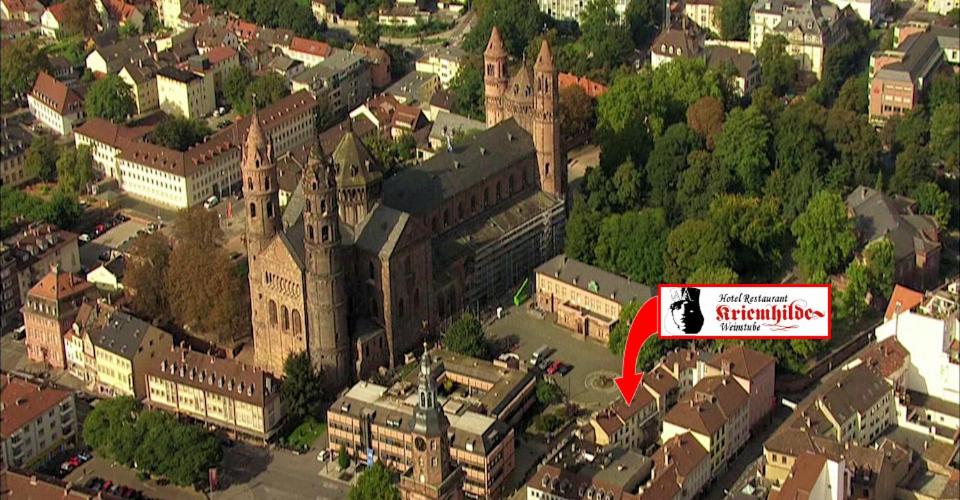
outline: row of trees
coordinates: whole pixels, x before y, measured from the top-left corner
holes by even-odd
[[[224,234],[220,228],[217,213],[198,206],[180,211],[174,226],[174,245],[160,232],[135,239],[124,277],[124,287],[131,291],[130,307],[137,314],[160,324],[171,324],[211,341],[228,343],[248,335],[250,331],[250,317],[248,285],[245,269],[235,264],[222,246]]]
[[[250,0],[212,0],[212,4],[217,12],[229,12],[237,15],[243,19],[261,26],[289,29],[298,36],[308,38],[320,38],[326,29],[324,25],[319,24],[313,14],[310,3],[296,0],[274,0],[270,1]]]
[[[83,421],[83,441],[101,455],[128,466],[135,465],[137,469],[146,473],[164,477],[176,484],[184,486],[201,486],[206,480],[209,468],[218,466],[223,455],[219,440],[201,426],[184,424],[166,412],[144,410],[137,400],[125,396],[101,401]]]

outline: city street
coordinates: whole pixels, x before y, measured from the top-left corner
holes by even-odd
[[[317,462],[315,450],[298,456],[287,450],[271,450],[241,443],[235,445],[224,450],[223,470],[221,476],[221,489],[213,494],[212,498],[225,499],[264,499],[309,498],[324,499],[345,498],[349,488],[347,484],[318,475],[323,464]]]

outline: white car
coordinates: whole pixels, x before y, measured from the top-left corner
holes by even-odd
[[[318,453],[317,457],[317,461],[319,462],[323,462],[327,461],[330,456],[330,454],[329,450],[325,449],[323,449]]]
[[[219,203],[219,199],[220,198],[215,195],[211,195],[204,203],[204,208],[209,209],[215,206]]]

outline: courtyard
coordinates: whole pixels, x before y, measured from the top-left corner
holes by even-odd
[[[529,302],[521,306],[505,309],[503,319],[495,319],[484,327],[488,338],[497,344],[510,346],[509,350],[519,355],[524,362],[528,362],[531,354],[541,346],[546,345],[555,351],[550,356],[550,360],[558,360],[573,367],[564,375],[553,375],[556,381],[572,401],[590,411],[604,407],[620,396],[613,379],[620,375],[621,359],[610,352],[606,345],[584,339],[557,325],[550,318],[545,318],[537,311],[528,308]]]

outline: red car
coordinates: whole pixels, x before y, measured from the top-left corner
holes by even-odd
[[[557,360],[550,364],[546,370],[547,375],[553,375],[557,373],[561,368],[562,367],[562,363],[561,362]]]

